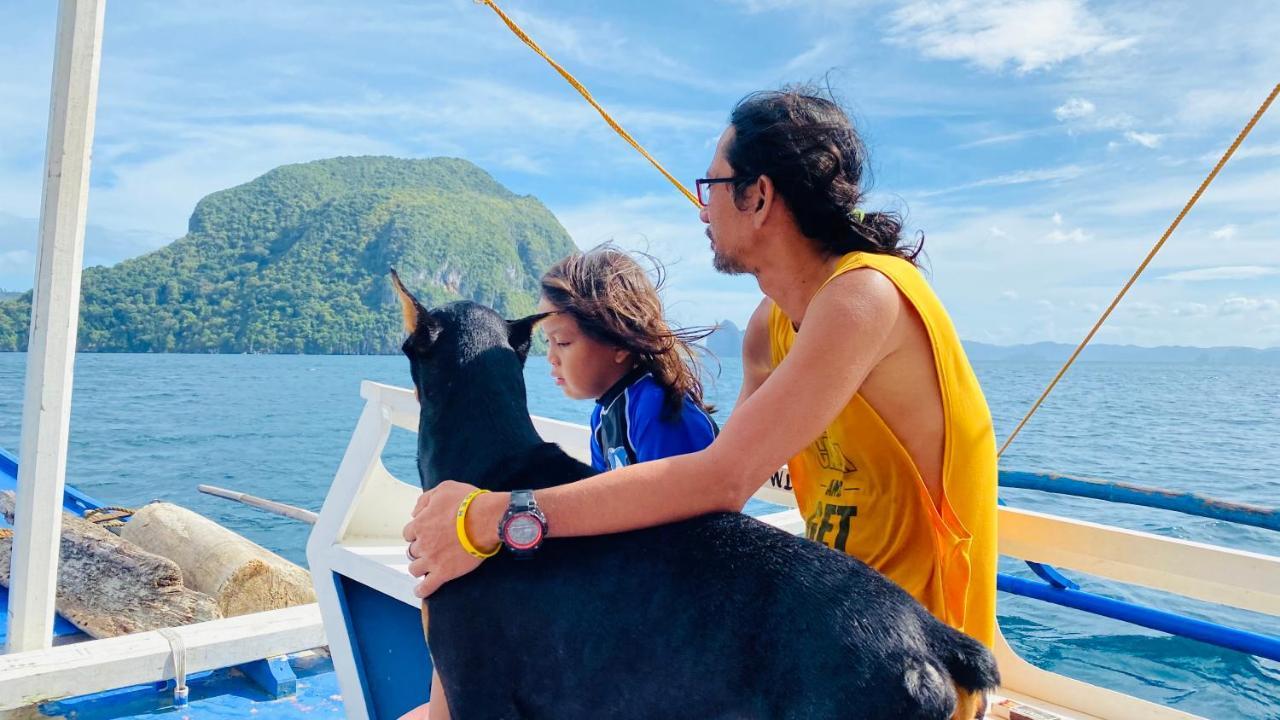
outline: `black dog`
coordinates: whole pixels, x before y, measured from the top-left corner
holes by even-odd
[[[908,594],[858,560],[737,513],[720,513],[649,529],[600,537],[550,540],[529,560],[501,553],[470,574],[443,586],[429,601],[429,646],[454,718],[462,720],[643,718],[694,719],[972,718],[999,677],[993,656],[980,643],[936,620]],[[403,347],[420,400],[419,469],[424,489],[450,478],[494,490],[537,489],[579,480],[594,471],[539,438],[528,415],[522,369],[537,316],[509,323],[489,308],[466,301],[426,311],[393,274],[410,334]]]

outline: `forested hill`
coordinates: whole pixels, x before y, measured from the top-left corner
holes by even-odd
[[[79,349],[89,351],[170,352],[381,353],[397,351],[403,337],[398,305],[388,280],[388,269],[393,266],[426,305],[467,298],[491,305],[510,318],[533,312],[541,272],[575,248],[564,228],[535,197],[514,195],[477,166],[456,158],[410,160],[385,157],[344,157],[280,167],[244,185],[211,194],[197,203],[185,236],[156,251],[111,267],[86,268],[83,279]],[[25,349],[32,295],[0,301],[0,350]]]

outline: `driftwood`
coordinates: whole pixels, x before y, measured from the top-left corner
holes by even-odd
[[[183,586],[181,569],[174,562],[146,551],[100,527],[68,513],[63,513],[55,606],[58,612],[78,628],[97,639],[217,619],[222,615],[211,597]],[[8,588],[13,542],[9,533],[0,538],[0,583]],[[0,510],[9,521],[13,521],[15,500],[13,492],[2,492],[0,496]]]
[[[181,569],[185,586],[212,596],[225,618],[316,602],[310,575],[307,571],[198,513],[170,503],[155,502],[138,509],[120,531],[121,536],[148,551],[173,560]]]

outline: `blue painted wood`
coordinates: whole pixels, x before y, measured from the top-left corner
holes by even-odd
[[[283,657],[263,659],[241,665],[236,668],[263,690],[267,695],[273,699],[294,695],[297,687],[297,678],[287,659]]]
[[[311,718],[330,720],[344,716],[341,696],[330,660],[324,655],[303,656],[296,655],[289,658],[290,665],[298,679],[296,695],[282,702],[270,699],[245,675],[226,669],[196,673],[188,676],[190,691],[190,705],[173,714],[173,681],[149,684],[44,704],[38,707],[42,715],[71,718],[75,720],[154,720],[168,716],[176,720],[242,720],[247,717],[274,720],[307,720]]]
[[[998,483],[1002,487],[1034,490],[1150,507],[1240,524],[1280,531],[1280,509],[1224,501],[1193,493],[1177,492],[1162,489],[1097,479],[1078,478],[1054,474],[1001,470]]]
[[[335,573],[341,607],[352,643],[366,702],[371,720],[392,720],[429,700],[432,666],[422,627],[420,610],[344,576]],[[356,698],[347,698],[347,702],[355,702]]]
[[[1280,637],[1268,636],[1105,597],[1084,591],[1067,588],[1058,588],[1000,572],[997,577],[997,586],[999,590],[1056,604],[1115,619],[1177,636],[1201,641],[1213,645],[1280,662]]]
[[[37,707],[41,714],[54,717],[67,717],[82,720],[93,717],[115,717],[134,709],[138,710],[173,706],[174,680],[158,682],[135,685],[83,696],[79,696],[41,704]],[[226,671],[209,670],[190,674],[186,679],[188,688],[195,688],[226,675]]]

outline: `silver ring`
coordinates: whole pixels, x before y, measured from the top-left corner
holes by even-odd
[[[412,555],[411,550],[411,542],[406,548],[405,553],[410,562],[415,561],[419,559]]]

